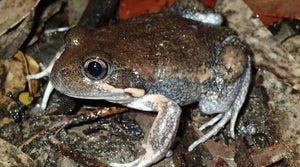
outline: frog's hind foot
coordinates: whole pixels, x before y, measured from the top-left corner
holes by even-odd
[[[232,116],[232,112],[230,111],[232,110],[228,111],[224,114],[219,114],[215,117],[199,128],[203,130],[203,128],[205,129],[206,127],[211,125],[214,124],[215,124],[213,127],[211,130],[199,139],[195,141],[188,147],[188,151],[190,152],[201,143],[205,142],[207,140],[218,133],[231,118]],[[218,121],[220,121],[216,124],[215,123]]]
[[[206,6],[203,2],[196,0],[177,0],[171,7],[166,10],[171,11],[181,15],[182,17],[200,22],[205,23],[203,24],[221,25],[223,21],[223,16],[218,13],[216,13],[213,9]]]
[[[223,114],[219,114],[204,124],[200,126],[199,130],[202,131],[208,127],[208,126],[212,126],[213,125],[220,120],[223,116]]]

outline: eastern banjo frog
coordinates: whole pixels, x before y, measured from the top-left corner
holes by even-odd
[[[230,121],[230,134],[234,138],[234,127],[240,109],[245,99],[250,81],[250,50],[238,38],[233,30],[218,25],[222,19],[219,14],[208,12],[204,14],[199,13],[195,5],[202,6],[198,1],[177,1],[173,6],[168,9],[150,14],[135,16],[118,24],[104,27],[97,30],[91,30],[81,27],[74,28],[69,31],[66,38],[66,47],[64,51],[54,64],[50,77],[51,86],[62,93],[75,98],[92,99],[100,99],[119,104],[142,111],[152,111],[157,112],[157,116],[153,124],[148,137],[145,154],[131,163],[125,164],[110,163],[114,166],[148,166],[162,159],[171,148],[174,141],[180,120],[181,110],[180,106],[198,102],[201,110],[206,114],[215,114],[216,116],[200,127],[200,130],[212,126],[211,130],[189,147],[189,152],[200,143],[204,142],[218,132]]]

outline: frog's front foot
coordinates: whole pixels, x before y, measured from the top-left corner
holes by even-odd
[[[133,162],[124,164],[112,163],[109,165],[118,167],[122,166],[123,167],[136,166],[140,167],[149,166],[152,164],[157,162],[166,156],[171,147],[176,136],[177,131],[179,124],[181,112],[181,108],[176,103],[162,95],[147,95],[134,101],[126,105],[126,106],[137,109],[147,111],[157,111],[158,114],[152,126],[147,140],[146,149],[146,153],[142,156],[134,161]]]
[[[40,79],[44,77],[49,77],[52,69],[54,65],[56,60],[61,56],[64,50],[64,47],[61,47],[49,64],[46,69],[39,73],[32,75],[27,75],[26,78],[29,79]],[[51,82],[49,81],[42,99],[41,107],[44,111],[46,109],[48,100],[49,100],[50,95],[54,89],[54,88]]]

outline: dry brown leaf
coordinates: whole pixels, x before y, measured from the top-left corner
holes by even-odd
[[[132,16],[141,14],[146,13],[151,13],[151,12],[163,9],[171,5],[176,1],[174,0],[159,0],[161,1],[153,0],[143,0],[145,1],[137,0],[121,0],[120,3],[119,11],[120,15],[120,19],[123,20],[127,19]]]
[[[283,18],[288,18],[292,19],[296,18],[300,19],[300,11],[299,9],[300,5],[300,1],[298,0],[245,0],[245,1],[253,11],[256,14],[258,14],[263,23],[267,26],[270,26],[273,22],[281,20]]]
[[[89,1],[75,0],[68,0],[68,19],[70,27],[72,27],[78,24],[79,21],[83,13],[87,6]]]
[[[1,0],[0,3],[0,36],[7,32],[7,31],[15,26],[25,19],[30,13],[36,7],[40,0],[25,0],[27,1],[21,0]]]
[[[12,101],[12,100],[5,95],[9,92],[12,92],[12,94],[17,95],[17,94],[25,89],[27,80],[26,81],[25,74],[25,68],[24,63],[21,62],[17,60],[9,59],[7,60],[1,60],[0,63],[0,86],[2,90],[0,93],[0,107],[6,108]]]
[[[221,12],[226,18],[230,27],[238,33],[240,38],[246,42],[251,48],[254,54],[253,61],[255,66],[265,69],[273,73],[277,76],[281,78],[287,83],[291,84],[294,89],[300,90],[300,62],[296,59],[297,55],[293,55],[286,50],[283,45],[280,44],[280,41],[277,41],[269,31],[262,23],[258,18],[255,18],[253,13],[247,5],[241,0],[224,0],[219,3],[218,7]]]
[[[14,56],[14,58],[24,63],[26,74],[24,75],[30,75],[35,74],[39,72],[39,66],[35,60],[31,57],[29,55],[25,55],[20,51],[18,51]],[[29,95],[27,100],[23,100],[26,99],[25,97],[24,99],[24,94],[23,94],[21,99],[24,101],[21,101],[21,102],[26,105],[30,105],[29,104],[30,101],[30,104],[33,99],[30,98],[34,97],[39,96],[37,93],[39,86],[40,81],[38,80],[32,79],[34,80],[28,80],[28,86],[30,97],[29,96]],[[27,92],[22,92],[25,93]],[[20,100],[20,97],[19,98]]]
[[[14,146],[7,142],[1,139],[0,140],[0,146],[1,144],[0,151],[1,156],[0,159],[0,166],[36,166],[36,164],[29,156],[18,149]]]
[[[30,12],[28,16],[19,24],[9,31],[8,31],[0,36],[0,58],[8,58],[12,57],[21,46],[27,37],[31,30],[31,28],[33,24],[34,11],[32,10],[30,10]],[[0,28],[2,25],[0,24],[1,25]]]
[[[251,153],[251,157],[253,161],[255,166],[258,167],[264,166],[268,166],[277,162],[284,158],[289,157],[291,157],[295,149],[295,148],[290,146],[286,146],[282,144],[278,144],[273,146],[261,149],[256,150],[252,152]]]

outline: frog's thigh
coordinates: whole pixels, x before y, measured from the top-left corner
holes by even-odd
[[[148,166],[158,161],[164,157],[171,147],[176,136],[177,131],[180,119],[181,112],[181,108],[173,101],[169,99],[162,95],[147,95],[134,101],[126,105],[126,106],[137,109],[149,111],[157,111],[158,114],[152,126],[147,140],[146,149],[146,153],[142,157],[135,161],[134,160],[135,164],[132,163],[128,166]],[[111,165],[117,166],[115,163]],[[125,166],[127,164],[122,164]]]

